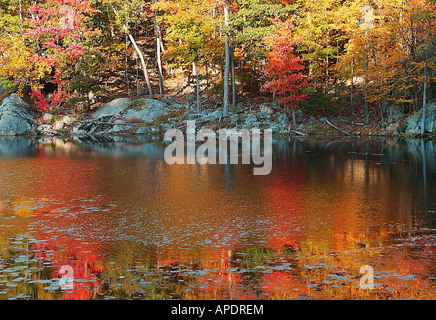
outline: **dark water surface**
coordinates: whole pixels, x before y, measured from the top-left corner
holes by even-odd
[[[56,140],[51,143],[38,143],[22,138],[0,138],[0,299],[344,299],[435,299],[436,243],[436,143],[417,140],[334,141],[278,140],[274,142],[272,173],[266,176],[254,176],[251,165],[167,165],[163,160],[164,146],[150,142],[74,143]],[[360,289],[360,268],[366,264],[374,269],[374,289]],[[66,285],[63,270],[71,271],[72,286]]]

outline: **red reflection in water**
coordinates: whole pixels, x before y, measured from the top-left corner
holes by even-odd
[[[94,248],[83,244],[82,242],[66,237],[53,240],[40,241],[32,246],[31,250],[36,251],[35,256],[41,266],[45,262],[50,262],[50,267],[53,271],[53,278],[59,278],[66,277],[60,271],[63,266],[70,266],[74,273],[70,275],[74,279],[73,288],[64,291],[64,300],[81,300],[92,299],[94,288],[101,286],[100,274],[103,272],[103,268],[99,262],[102,259],[99,253],[93,252]]]

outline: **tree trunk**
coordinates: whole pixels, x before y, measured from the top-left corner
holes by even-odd
[[[350,100],[352,112],[353,117],[355,113],[354,110],[353,95],[354,85],[354,63],[352,60],[351,65],[351,85]]]
[[[295,109],[293,108],[291,108],[292,114],[293,126],[296,127],[297,125],[296,120]]]
[[[141,51],[137,45],[136,42],[131,34],[129,33],[128,35],[131,42],[138,54],[141,62],[144,75],[148,89],[150,98],[153,99],[154,99],[154,95],[152,89],[152,88],[148,74],[147,64],[146,63],[143,55]]]
[[[143,55],[142,52],[137,45],[135,40],[131,34],[129,33],[126,25],[124,25],[123,28],[130,40],[140,58],[144,75],[148,89],[150,98],[154,100],[154,96],[148,74],[147,64],[146,63]],[[118,14],[114,6],[111,6],[115,15],[117,16]]]
[[[125,84],[127,91],[127,95],[129,95],[129,89],[128,72],[128,38],[126,34],[125,39]]]
[[[230,58],[230,52],[229,37],[227,32],[226,31],[225,40],[225,58],[224,81],[224,89],[223,106],[223,110],[224,116],[228,116],[229,112],[229,107],[228,103],[229,95],[229,80]],[[228,27],[229,23],[229,4],[227,0],[225,0],[224,4],[224,8],[225,26]]]
[[[428,74],[427,74],[428,54],[428,46],[425,51],[424,73],[424,79],[423,98],[423,102],[422,117],[421,132],[421,136],[424,136],[425,132],[426,111],[426,106],[427,90]]]
[[[328,92],[328,87],[329,69],[328,71],[329,65],[329,58],[327,55],[326,62],[325,79],[325,93],[327,96]]]
[[[367,77],[368,63],[368,57],[366,57],[365,60],[365,86],[364,91],[365,89],[364,95],[365,95],[364,99],[365,109],[365,120],[368,125],[369,123],[369,111],[368,92],[368,81]]]
[[[22,8],[22,4],[21,0],[19,0],[19,16],[21,25],[23,26],[23,19]]]
[[[201,109],[201,102],[200,89],[199,76],[198,72],[198,68],[195,62],[193,62],[193,72],[196,78],[196,94],[197,112],[199,113]]]
[[[236,109],[237,98],[236,85],[235,64],[234,59],[234,49],[232,46],[231,55],[231,64],[232,82],[232,107],[235,111]]]
[[[383,106],[385,103],[386,99],[384,99],[380,101],[380,110],[381,120],[383,123],[384,119],[383,110]]]
[[[159,85],[161,97],[165,96],[164,95],[163,75],[161,57],[161,53],[162,43],[161,38],[159,24],[156,16],[155,30],[156,28],[156,55],[158,68],[159,80]]]

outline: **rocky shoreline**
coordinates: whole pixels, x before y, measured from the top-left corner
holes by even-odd
[[[67,136],[71,137],[84,138],[94,136],[102,137],[107,136],[145,136],[150,139],[160,140],[167,130],[177,128],[184,129],[188,120],[196,120],[196,129],[208,128],[215,130],[229,128],[241,129],[245,128],[250,130],[254,128],[271,129],[275,137],[304,136],[342,136],[359,137],[384,136],[415,138],[420,136],[422,116],[421,112],[405,116],[397,106],[388,108],[385,122],[370,126],[339,117],[329,118],[321,116],[317,117],[305,114],[302,110],[297,110],[296,115],[297,126],[293,126],[293,122],[285,111],[273,103],[263,103],[259,105],[244,105],[240,103],[236,112],[231,112],[229,116],[225,117],[220,109],[204,109],[199,113],[185,105],[169,99],[162,100],[141,98],[133,100],[126,98],[118,98],[104,105],[91,114],[81,115],[68,115],[62,116],[45,113],[38,118],[30,111],[30,107],[22,98],[13,93],[2,100],[0,106],[0,136],[24,136],[36,138],[58,138]],[[426,137],[433,138],[436,131],[436,100],[428,104],[425,126]]]

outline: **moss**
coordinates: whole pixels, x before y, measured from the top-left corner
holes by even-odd
[[[135,107],[139,107],[144,106],[144,102],[143,99],[136,99],[131,101],[130,100],[129,105]]]

